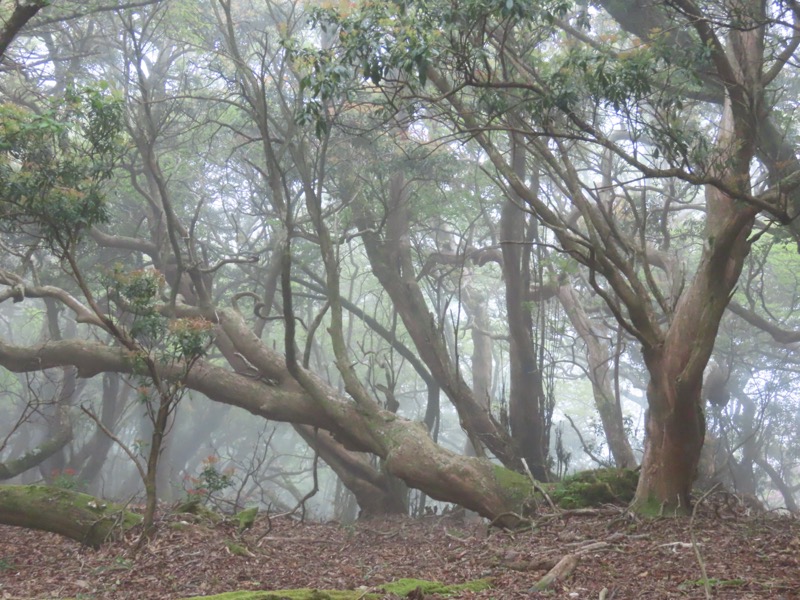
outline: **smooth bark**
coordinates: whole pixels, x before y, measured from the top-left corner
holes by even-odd
[[[624,428],[623,417],[619,399],[614,392],[612,381],[612,360],[606,344],[577,298],[574,290],[569,283],[558,287],[558,297],[572,325],[586,346],[586,353],[588,365],[588,376],[592,386],[595,405],[598,411],[608,445],[616,465],[620,468],[636,468],[637,462]]]
[[[526,214],[521,208],[521,199],[511,196],[504,201],[501,216],[501,243],[503,273],[505,285],[505,298],[509,335],[510,386],[509,395],[509,422],[513,439],[535,478],[541,481],[548,481],[547,458],[549,448],[544,416],[546,402],[541,371],[534,343],[533,319],[527,295],[530,285],[532,243],[527,238],[526,227],[535,227],[527,223]],[[515,169],[519,177],[524,178],[524,167],[518,164]],[[524,154],[517,152],[513,157],[524,165]]]
[[[270,375],[269,382],[234,372],[199,360],[186,376],[186,385],[215,401],[241,407],[256,415],[272,420],[310,425],[331,432],[338,442],[351,450],[372,453],[383,459],[386,471],[436,499],[457,503],[492,519],[510,511],[519,511],[522,499],[519,486],[510,486],[508,480],[516,481],[514,474],[493,465],[486,459],[459,456],[435,444],[422,424],[407,420],[377,407],[370,411],[363,410],[310,373],[324,394],[313,398],[290,377],[281,356],[261,343],[234,312],[217,311],[222,329],[232,333],[238,352],[247,352],[248,359]],[[90,376],[107,371],[133,373],[135,363],[127,351],[81,340],[70,340],[27,347],[17,347],[0,342],[0,364],[13,372],[32,371],[69,364],[75,365],[81,376]],[[183,369],[174,365],[160,365],[163,378],[184,376]]]

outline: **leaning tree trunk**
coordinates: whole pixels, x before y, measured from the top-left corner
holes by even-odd
[[[92,496],[54,487],[33,485],[29,486],[1,485],[0,490],[0,523],[8,525],[53,532],[92,547],[97,548],[106,541],[140,523],[141,516],[127,511],[121,506],[100,500]]]
[[[295,425],[294,429],[319,455],[337,475],[344,485],[355,495],[360,511],[359,517],[370,517],[393,514],[406,515],[408,511],[407,498],[407,488],[397,479],[377,469],[370,463],[366,454],[349,452],[327,432],[302,425]]]
[[[586,351],[588,366],[588,376],[592,386],[595,405],[598,411],[609,448],[617,466],[621,468],[636,468],[637,462],[625,431],[620,400],[613,391],[611,375],[611,357],[607,347],[602,340],[605,336],[597,332],[577,298],[571,284],[567,283],[558,287],[557,292],[558,298],[572,325],[586,346]]]
[[[447,394],[457,411],[462,425],[474,446],[484,446],[505,465],[511,468],[521,468],[519,457],[510,438],[464,380],[457,366],[451,361],[435,317],[430,311],[417,280],[410,247],[408,227],[407,183],[401,173],[392,177],[388,197],[388,213],[385,217],[385,234],[381,235],[380,217],[371,213],[372,208],[358,199],[351,203],[359,229],[365,232],[362,238],[373,273],[392,301],[422,360],[443,391]],[[362,196],[353,192],[353,198]]]
[[[207,318],[220,320],[219,326],[235,344],[236,351],[245,356],[265,377],[258,379],[199,360],[186,377],[186,386],[204,394],[212,400],[236,406],[267,419],[308,425],[329,431],[337,441],[349,450],[372,453],[383,459],[385,471],[436,499],[461,505],[502,524],[512,524],[532,490],[526,477],[493,464],[489,460],[458,455],[434,443],[423,424],[405,419],[377,406],[361,406],[342,396],[312,373],[303,371],[304,375],[313,380],[317,391],[313,394],[300,386],[288,372],[284,358],[261,342],[237,314],[222,309],[207,313]],[[38,371],[66,364],[77,366],[80,376],[87,377],[106,371],[133,373],[137,365],[124,350],[84,340],[53,342],[30,347],[11,346],[0,340],[0,365],[14,372]],[[163,378],[182,377],[185,373],[176,365],[159,365]]]

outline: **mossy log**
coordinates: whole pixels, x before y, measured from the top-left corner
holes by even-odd
[[[92,496],[56,487],[36,485],[0,485],[0,524],[16,526],[53,532],[92,547],[96,548],[115,535],[140,523],[141,516],[126,510],[121,506],[100,500]]]

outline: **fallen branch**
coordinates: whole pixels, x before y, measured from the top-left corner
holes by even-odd
[[[577,554],[567,554],[541,579],[529,590],[532,591],[542,591],[553,585],[556,581],[563,580],[569,577],[578,565],[580,559]]]
[[[603,541],[598,541],[587,544],[579,548],[575,552],[575,554],[580,555],[599,550],[604,549],[610,548],[610,543]]]
[[[97,548],[109,539],[141,523],[141,516],[126,510],[123,506],[103,501],[91,496],[56,487],[32,485],[1,485],[0,490],[0,524],[9,525],[52,532],[74,540],[91,547]]]

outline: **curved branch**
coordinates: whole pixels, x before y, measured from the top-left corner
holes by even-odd
[[[0,303],[10,298],[14,298],[15,303],[23,298],[51,298],[60,302],[72,310],[75,314],[77,322],[95,325],[106,329],[105,323],[91,310],[64,289],[53,286],[27,286],[20,277],[13,273],[0,270],[0,285],[8,285],[11,289],[0,293]]]
[[[15,7],[11,16],[6,20],[0,32],[0,57],[2,57],[10,44],[24,26],[43,8],[50,4],[49,0],[35,0],[34,2],[26,3],[15,2]]]
[[[778,343],[787,345],[800,342],[800,332],[796,331],[783,329],[737,303],[732,300],[727,307],[730,311],[757,328],[769,334]]]
[[[94,227],[90,231],[90,235],[95,242],[101,246],[136,251],[147,255],[157,261],[159,252],[157,245],[147,240],[136,238],[108,234]]]

